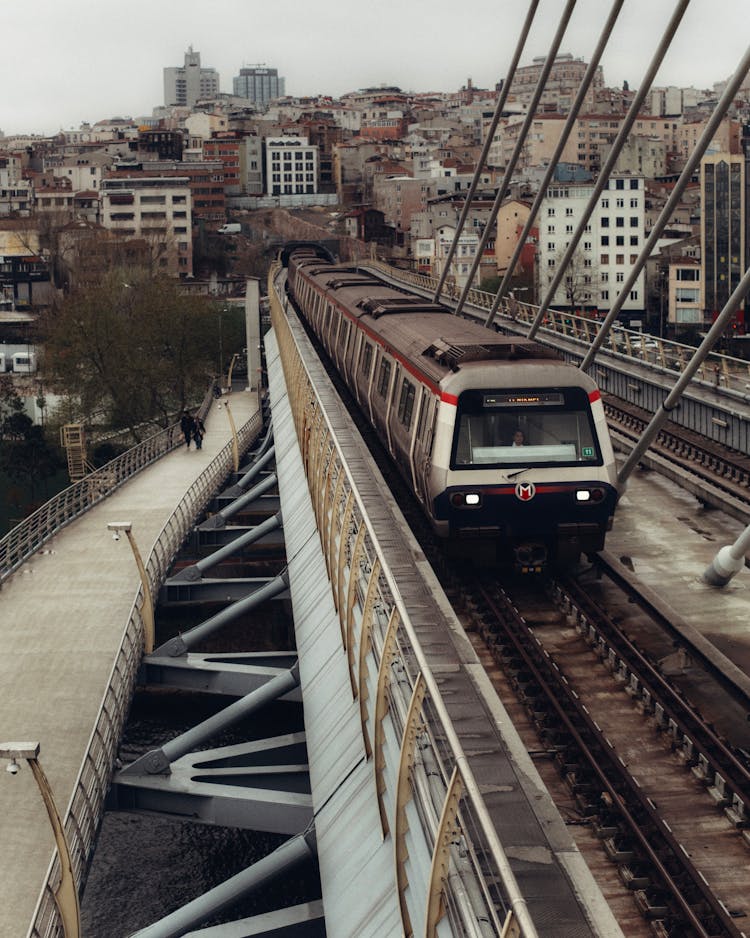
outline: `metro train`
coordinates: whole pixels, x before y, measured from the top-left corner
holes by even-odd
[[[599,390],[591,378],[539,343],[502,334],[454,314],[449,309],[350,265],[341,265],[320,245],[295,241],[281,252],[282,265],[287,268],[286,290],[375,430],[426,514],[433,529],[455,555],[481,564],[510,565],[523,572],[540,572],[550,567],[567,567],[603,547],[617,503],[615,461]]]

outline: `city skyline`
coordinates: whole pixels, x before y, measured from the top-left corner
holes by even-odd
[[[232,93],[232,79],[244,67],[261,63],[279,69],[289,96],[339,95],[365,87],[396,85],[408,92],[455,91],[471,79],[476,87],[491,88],[505,74],[530,4],[527,0],[508,0],[501,6],[491,0],[477,0],[466,17],[444,0],[416,0],[408,4],[382,0],[376,7],[354,0],[342,8],[332,3],[307,4],[290,0],[281,19],[276,7],[239,0],[217,0],[209,5],[192,0],[164,0],[157,4],[136,0],[125,6],[109,0],[37,0],[34,30],[20,17],[4,25],[6,54],[0,60],[0,130],[7,135],[30,133],[47,135],[114,117],[146,117],[163,102],[163,68],[182,65],[188,46],[201,54],[201,65],[219,72],[221,92]],[[747,46],[743,0],[692,0],[654,84],[708,88],[731,75]],[[638,87],[677,3],[666,0],[627,0],[602,63],[606,85]],[[588,61],[612,3],[599,0],[578,0],[560,51]],[[541,0],[520,64],[546,54],[565,5],[563,0]]]

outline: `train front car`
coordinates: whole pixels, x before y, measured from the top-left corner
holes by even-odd
[[[467,362],[441,382],[441,404],[432,463],[435,524],[462,555],[492,563],[510,563],[524,572],[571,566],[584,554],[601,550],[611,523],[617,499],[615,464],[601,399],[595,383],[583,373],[559,360],[544,360],[545,351],[518,343],[511,347],[511,357],[502,362]]]

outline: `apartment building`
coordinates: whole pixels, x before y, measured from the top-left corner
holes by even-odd
[[[240,136],[232,131],[227,131],[212,135],[210,139],[204,140],[202,150],[204,160],[218,162],[223,166],[224,190],[227,195],[239,195],[242,190],[240,158],[240,153],[242,140]]]
[[[191,199],[189,180],[186,176],[168,176],[130,175],[125,177],[103,179],[100,193],[102,208],[101,217],[103,226],[124,238],[145,240],[150,249],[152,261],[158,271],[173,277],[192,276]]]
[[[191,217],[193,226],[203,221],[211,226],[223,224],[226,219],[226,199],[224,187],[224,166],[219,160],[209,161],[181,162],[173,161],[157,161],[135,164],[119,164],[118,169],[110,174],[108,178],[130,178],[134,176],[165,177],[187,177],[191,196]]]
[[[584,60],[567,53],[562,53],[556,57],[549,74],[539,104],[539,111],[556,111],[566,114],[570,109],[577,94],[588,66]],[[510,99],[527,106],[531,101],[546,61],[545,55],[533,58],[531,65],[519,67],[516,71],[510,89]],[[593,110],[595,96],[604,86],[603,70],[599,65],[588,90],[583,109]]]
[[[599,197],[563,279],[552,299],[552,306],[568,309],[608,311],[618,297],[636,262],[645,240],[645,190],[643,176],[611,175]],[[578,229],[594,189],[593,184],[565,185],[556,183],[548,188],[538,216],[539,234],[538,284],[540,297],[545,297],[573,235]],[[631,324],[642,325],[645,314],[645,278],[642,270],[623,303],[621,317]]]
[[[318,147],[310,145],[307,137],[270,137],[265,139],[265,161],[266,193],[273,197],[287,196],[312,195],[317,193],[318,165]]]
[[[722,310],[747,269],[746,221],[747,217],[747,164],[744,156],[726,152],[704,157],[701,162],[701,207],[702,306],[708,319],[715,318]],[[745,304],[740,303],[737,312],[744,310]],[[744,313],[739,318],[744,322]]]

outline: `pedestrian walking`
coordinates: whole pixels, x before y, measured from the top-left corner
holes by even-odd
[[[200,450],[202,447],[202,441],[205,434],[205,427],[200,417],[196,416],[193,421],[193,438],[196,445],[196,449]]]
[[[189,450],[191,440],[193,436],[195,423],[193,416],[183,411],[180,421],[180,427],[184,437],[186,446]]]

